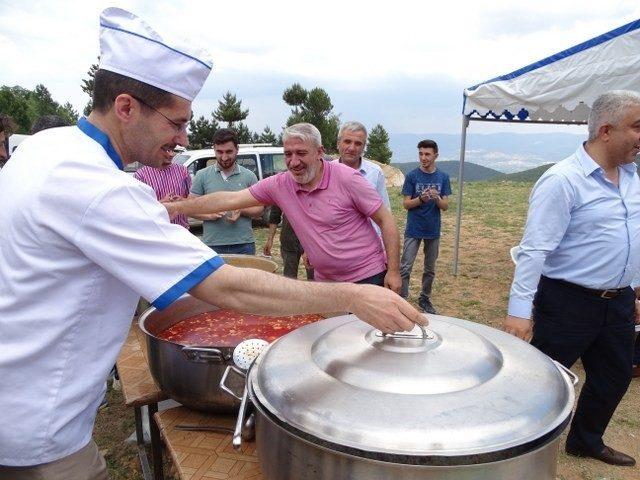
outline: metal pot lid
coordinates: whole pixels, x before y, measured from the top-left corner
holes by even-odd
[[[284,424],[324,442],[364,451],[395,455],[438,456],[478,455],[509,449],[535,441],[553,430],[569,417],[574,401],[574,389],[568,377],[559,370],[551,359],[527,343],[501,331],[476,323],[448,317],[431,315],[426,338],[416,326],[411,335],[385,336],[353,315],[344,315],[307,325],[286,335],[274,343],[259,357],[250,373],[250,384],[260,405]]]

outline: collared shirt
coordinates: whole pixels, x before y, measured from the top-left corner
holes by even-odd
[[[126,337],[138,298],[142,296],[161,309],[193,287],[222,265],[222,260],[185,229],[169,223],[166,209],[158,202],[152,189],[121,170],[122,163],[106,135],[83,118],[77,126],[45,130],[25,140],[0,175],[0,190],[3,194],[0,222],[0,404],[0,465],[23,466],[51,462],[78,451],[89,442],[98,406],[104,393],[105,380]]]
[[[357,171],[340,163],[323,161],[323,173],[319,184],[309,191],[296,182],[288,171],[266,178],[249,188],[251,193],[260,203],[279,206],[291,223],[315,271],[317,280],[327,280],[355,282],[382,272],[386,267],[386,256],[381,242],[369,220],[370,216],[382,206],[382,200],[371,184]]]
[[[368,181],[372,184],[382,199],[384,205],[387,209],[391,210],[390,202],[386,186],[386,180],[381,167],[371,161],[361,158],[361,162],[359,168],[357,169],[364,177]],[[371,219],[372,224],[378,235],[381,235],[381,231],[378,225]],[[340,159],[336,159],[335,162],[343,163]]]
[[[191,193],[198,196],[220,191],[239,191],[247,188],[257,183],[257,178],[255,174],[246,168],[241,166],[236,163],[233,172],[225,179],[216,163],[197,172],[191,188]],[[223,218],[212,221],[204,221],[202,241],[207,245],[214,247],[218,245],[233,245],[253,243],[254,239],[251,218],[242,215],[234,222],[230,222]]]
[[[532,190],[527,221],[523,238],[521,242],[509,302],[509,314],[523,318],[530,318],[533,299],[541,274],[554,279],[560,279],[593,289],[608,289],[624,287],[637,283],[638,270],[640,266],[640,181],[633,163],[619,167],[619,187],[605,177],[603,170],[591,157],[581,145],[573,155],[550,168],[538,181]]]
[[[173,163],[164,168],[154,168],[146,165],[135,172],[134,177],[140,181],[150,186],[155,191],[157,200],[161,200],[169,195],[176,195],[184,198],[188,197],[192,182],[191,177],[187,169],[183,164]],[[189,229],[188,217],[181,214],[172,219],[171,223],[177,224]]]

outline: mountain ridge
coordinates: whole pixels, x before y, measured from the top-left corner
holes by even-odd
[[[561,132],[547,133],[521,133],[501,132],[503,133],[473,134],[467,134],[465,165],[471,163],[496,170],[502,173],[512,173],[528,170],[549,163],[554,163],[572,154],[584,139],[585,135]],[[417,143],[423,139],[430,138],[436,141],[439,147],[439,163],[446,161],[459,161],[460,134],[421,134],[405,133],[403,134],[390,134],[389,147],[393,152],[392,163],[399,164],[410,162],[417,163]]]

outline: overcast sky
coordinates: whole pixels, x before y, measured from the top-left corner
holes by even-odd
[[[629,22],[640,18],[640,1],[589,2],[569,0],[539,0],[531,2],[507,0],[421,2],[398,0],[380,3],[339,1],[306,2],[284,0],[258,1],[150,1],[0,0],[0,84],[32,88],[42,82],[60,104],[69,100],[80,113],[88,100],[79,84],[98,55],[98,20],[101,9],[117,5],[142,17],[164,37],[180,36],[207,47],[214,61],[214,69],[193,105],[195,114],[208,116],[227,89],[236,94],[251,111],[246,123],[259,132],[267,125],[278,131],[291,111],[281,98],[284,89],[297,81],[306,88],[323,87],[329,94],[342,121],[358,119],[370,127],[380,122],[391,133],[455,133],[459,132],[463,88],[516,69]],[[489,125],[475,123],[470,132],[507,131],[527,133],[558,127]],[[563,127],[576,133],[578,127]]]

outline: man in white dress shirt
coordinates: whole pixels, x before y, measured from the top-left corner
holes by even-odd
[[[633,458],[604,444],[603,434],[631,379],[632,356],[637,303],[632,286],[637,288],[640,263],[640,182],[634,161],[640,149],[640,94],[628,91],[612,91],[602,95],[594,101],[588,123],[589,138],[573,155],[551,167],[538,181],[532,190],[527,221],[517,258],[507,317],[504,322],[505,330],[527,341],[568,368],[581,358],[586,374],[586,380],[581,392],[566,443],[566,452],[574,456],[591,457],[610,464],[624,466],[636,465]]]

